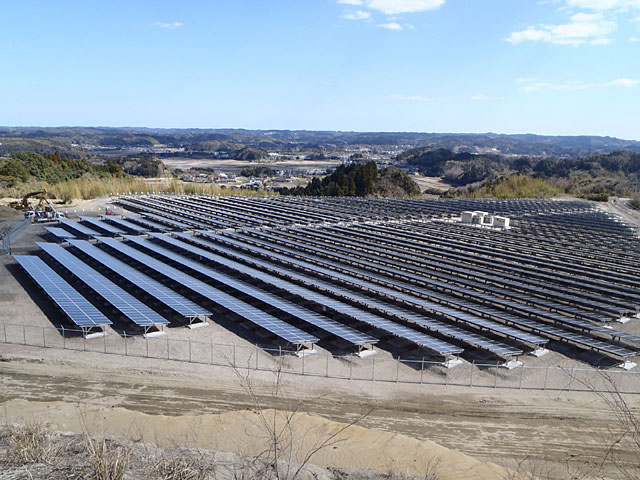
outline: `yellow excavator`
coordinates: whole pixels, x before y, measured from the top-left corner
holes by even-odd
[[[40,195],[41,203],[45,197],[47,193],[46,189],[41,191],[28,193],[19,201],[10,202],[9,206],[18,210],[33,210],[33,207],[29,201],[30,198]]]
[[[46,221],[53,221],[64,217],[64,214],[56,211],[56,210],[46,197],[47,193],[46,189],[41,191],[28,193],[19,201],[12,202],[8,205],[18,210],[25,211],[24,218],[29,218],[33,221],[37,221],[41,222]],[[34,197],[40,201],[35,206],[28,200]]]

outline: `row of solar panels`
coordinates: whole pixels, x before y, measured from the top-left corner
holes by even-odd
[[[354,267],[343,257],[333,261],[322,258],[307,251],[302,253],[294,248],[278,245],[265,233],[257,233],[266,240],[260,240],[236,233],[225,233],[241,240],[233,240],[238,245],[251,243],[252,251],[260,252],[288,263],[312,270],[318,274],[331,278],[338,278],[348,283],[356,280],[360,286],[385,292],[398,297],[409,295],[410,299],[404,299],[433,313],[469,323],[518,341],[539,345],[547,341],[544,337],[557,338],[570,341],[584,347],[619,356],[635,356],[633,351],[580,333],[550,325],[546,323],[497,310],[485,304],[481,306],[455,296],[436,293],[429,289],[422,289],[409,280],[417,278],[405,273],[398,275],[391,270],[381,273],[365,268]],[[498,299],[467,289],[449,287],[466,299],[471,296],[484,297],[491,302]],[[502,303],[516,308],[516,303],[502,300]],[[485,317],[500,320],[496,322]],[[357,262],[362,265],[367,262]]]
[[[493,306],[500,307],[504,310],[518,312],[523,315],[531,316],[555,323],[567,325],[580,330],[597,332],[611,338],[623,338],[640,345],[640,337],[617,331],[613,329],[574,318],[564,315],[569,314],[583,317],[600,322],[603,317],[596,317],[588,310],[581,311],[575,307],[565,305],[548,300],[542,300],[525,294],[509,292],[512,282],[504,280],[501,288],[495,288],[469,279],[467,275],[459,276],[455,273],[461,269],[450,269],[452,274],[443,273],[439,270],[431,270],[423,267],[435,264],[424,260],[412,267],[411,262],[404,262],[408,257],[400,253],[390,254],[371,245],[368,250],[376,253],[375,255],[361,252],[368,247],[363,243],[347,242],[348,235],[343,234],[339,236],[322,235],[310,229],[297,229],[292,233],[271,230],[269,234],[255,233],[261,237],[275,239],[288,244],[296,245],[303,250],[330,258],[347,259],[358,259],[349,263],[367,266],[375,271],[386,271],[389,276],[415,280],[419,283],[441,291],[461,294],[465,298]],[[607,306],[593,302],[584,302],[589,306],[602,308]],[[497,279],[481,273],[481,277],[485,282]],[[330,246],[320,240],[332,239],[334,244]],[[568,300],[572,299],[567,296],[561,296]],[[421,277],[412,273],[426,275]]]

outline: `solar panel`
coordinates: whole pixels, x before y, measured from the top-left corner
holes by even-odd
[[[211,249],[268,269],[279,274],[283,274],[290,278],[302,281],[310,286],[316,287],[350,301],[356,302],[365,307],[373,307],[380,311],[389,313],[416,323],[434,331],[445,334],[469,344],[500,355],[509,356],[516,356],[522,354],[522,350],[516,348],[467,331],[417,314],[407,309],[380,300],[338,287],[317,277],[306,275],[294,270],[246,255],[219,245],[207,244],[206,247]],[[215,237],[207,232],[199,232],[206,236]],[[216,238],[226,243],[228,239]],[[399,336],[403,335],[398,331]]]
[[[115,239],[101,236],[99,240],[114,249],[130,257],[170,279],[203,296],[215,303],[239,315],[249,321],[263,328],[293,344],[310,343],[317,343],[317,338],[269,314],[207,284],[191,276],[133,248]],[[132,236],[124,237],[133,240],[139,238]]]
[[[180,218],[172,214],[171,218],[146,212],[143,212],[142,215],[146,219],[151,219],[158,223],[165,224],[175,229],[180,230],[189,230],[193,228],[192,226],[180,221],[175,220],[175,218]]]
[[[78,222],[72,220],[66,219],[59,219],[59,222],[63,225],[80,234],[88,237],[92,236],[99,235],[99,233],[92,229]]]
[[[443,355],[457,354],[462,352],[462,349],[435,338],[426,335],[364,310],[290,282],[207,251],[176,239],[167,235],[154,234],[153,237],[199,256],[257,279],[293,294],[327,307],[337,312],[348,316],[405,339]],[[189,235],[178,233],[179,237],[188,239]],[[199,242],[194,236],[190,239]],[[370,339],[367,343],[373,343]]]
[[[75,325],[82,327],[103,326],[113,323],[107,318],[94,306],[89,302],[78,292],[43,261],[39,257],[24,255],[15,255],[14,257],[21,266],[52,300],[67,316]]]
[[[99,229],[115,235],[119,235],[125,233],[124,231],[116,227],[98,219],[94,217],[86,216],[80,216],[79,218],[84,222],[86,222]]]
[[[136,237],[128,239],[161,255],[202,274],[214,280],[252,297],[328,332],[353,344],[369,344],[376,343],[376,339],[303,307],[265,291],[201,264],[145,240]],[[156,236],[161,234],[152,234]]]
[[[407,301],[439,314],[448,316],[475,326],[497,332],[520,341],[534,345],[540,345],[548,342],[548,340],[537,335],[531,334],[475,315],[460,311],[450,307],[413,295],[416,293],[442,299],[432,292],[419,292],[411,285],[403,285],[402,289],[411,293],[400,292],[399,288],[400,282],[393,282],[379,275],[343,266],[335,262],[327,261],[312,263],[281,255],[267,250],[269,255],[331,277],[340,279],[376,291],[383,292],[387,295],[405,299]],[[276,250],[300,256],[300,252],[285,247],[268,245]],[[321,266],[320,263],[342,269],[344,273]],[[254,239],[250,241],[267,246],[267,243]],[[246,239],[242,234],[228,233],[228,235],[239,236]],[[257,246],[251,247],[259,251]]]
[[[447,295],[430,291],[418,290],[413,284],[397,280],[390,281],[387,277],[373,273],[368,270],[344,265],[340,263],[322,259],[313,262],[332,266],[350,274],[355,274],[363,278],[372,280],[394,288],[400,288],[411,293],[448,303],[456,308],[462,308],[479,315],[488,314],[509,324],[529,328],[534,332],[571,341],[582,346],[622,357],[636,356],[634,352],[628,349],[616,346],[583,334],[570,331],[532,319],[519,317],[505,312],[501,312],[487,306],[461,300]],[[535,338],[540,339],[541,337],[518,329],[488,321],[480,317],[469,316],[466,312],[461,312],[456,315],[470,323],[475,322],[476,324],[528,343],[537,344]],[[450,289],[470,297],[483,295],[468,289],[457,288],[449,285]],[[282,246],[272,247],[279,250],[300,255],[300,252]],[[441,313],[455,317],[457,310],[452,310],[448,313],[439,305]],[[403,271],[400,276],[411,278],[416,277]],[[244,236],[244,234],[228,233],[233,236]],[[269,234],[259,232],[261,236],[269,237]],[[333,276],[337,275],[336,271],[330,270]],[[435,282],[425,279],[421,279],[426,282]],[[488,300],[493,298],[489,296],[484,295]],[[496,302],[500,299],[493,299]]]
[[[65,240],[66,239],[76,238],[73,234],[64,229],[57,227],[45,227],[46,230],[53,235],[59,239]]]
[[[77,248],[92,258],[138,287],[153,297],[179,314],[187,317],[208,316],[212,314],[210,312],[191,301],[157,281],[151,278],[132,267],[112,256],[85,240],[71,240],[70,244]]]
[[[452,291],[459,291],[470,297],[477,297],[490,300],[492,305],[502,305],[508,308],[541,318],[545,318],[561,324],[569,325],[587,331],[596,331],[614,338],[622,338],[640,344],[640,337],[611,329],[594,325],[588,322],[567,317],[548,310],[538,308],[530,305],[536,305],[543,303],[548,308],[563,309],[564,306],[532,297],[528,295],[511,292],[502,288],[496,288],[483,283],[476,282],[467,278],[462,279],[437,271],[427,271],[426,274],[455,282],[467,287],[473,287],[482,292],[490,292],[496,296],[486,296],[473,290],[463,290],[452,287]],[[363,262],[364,264],[376,266],[380,264],[393,265],[378,256],[370,255],[357,251],[334,247],[356,258],[370,258],[379,263]],[[425,271],[425,269],[406,265],[406,263],[399,261],[399,257],[394,256],[393,266],[397,269],[397,264],[403,263],[402,275],[407,275],[404,271]],[[451,285],[436,280],[411,276],[445,289]],[[500,298],[502,296],[520,299],[527,304],[519,303]],[[335,252],[319,248],[316,251],[336,254]],[[280,235],[292,236],[290,234],[279,232]],[[306,239],[302,240],[297,236],[298,241],[310,242]]]
[[[136,233],[144,233],[150,230],[134,223],[118,217],[114,216],[107,216],[103,219],[117,225],[129,231],[132,231]]]
[[[141,225],[148,231],[167,231],[172,229],[165,224],[163,224],[154,222],[148,219],[143,218],[139,216],[128,215],[124,215],[124,219],[127,221],[134,222],[137,224]]]
[[[37,242],[37,245],[58,262],[126,317],[137,325],[144,326],[162,325],[170,323],[167,320],[105,277],[90,267],[59,245],[48,243]]]

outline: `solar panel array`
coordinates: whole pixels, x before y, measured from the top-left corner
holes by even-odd
[[[101,241],[115,250],[137,261],[141,264],[163,275],[167,278],[180,284],[195,293],[204,297],[267,330],[279,337],[291,343],[297,344],[306,343],[315,343],[319,340],[314,336],[307,333],[265,312],[205,283],[179,270],[116,240],[111,238],[101,237]],[[131,241],[142,242],[143,240],[138,237],[128,237]]]
[[[112,322],[59,275],[39,257],[26,255],[15,255],[14,257],[20,265],[51,299],[66,315],[75,325],[83,328],[110,325]]]
[[[179,314],[188,317],[210,316],[211,312],[203,308],[157,281],[144,274],[125,263],[117,259],[85,240],[70,240],[70,244],[78,249],[107,268],[133,284]]]
[[[83,262],[59,245],[39,242],[40,248],[81,281],[133,323],[139,326],[151,326],[164,325],[170,323],[166,319],[110,280]]]
[[[134,214],[118,217],[82,217],[82,223],[65,220],[60,223],[67,233],[99,238],[99,246],[71,239],[71,250],[47,243],[42,247],[50,256],[113,304],[119,299],[106,293],[108,279],[82,261],[95,262],[104,274],[136,286],[138,294],[183,315],[207,315],[214,304],[287,342],[298,344],[341,341],[354,345],[387,345],[392,337],[402,341],[393,348],[421,348],[445,357],[477,349],[507,359],[544,346],[566,352],[569,344],[576,354],[587,349],[618,360],[636,357],[640,348],[640,333],[634,323],[612,326],[615,320],[639,316],[640,309],[640,235],[638,229],[599,209],[594,204],[582,201],[453,199],[441,200],[284,197],[228,197],[172,195],[131,195],[116,198],[114,203]],[[457,219],[466,209],[510,216],[512,228],[504,232],[462,225]],[[96,230],[124,237],[124,242],[99,235]],[[151,235],[148,240],[128,233]]]

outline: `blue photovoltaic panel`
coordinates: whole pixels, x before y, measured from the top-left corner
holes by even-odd
[[[76,238],[73,234],[64,229],[57,227],[45,227],[46,230],[50,233],[56,237],[60,239],[67,239]]]
[[[71,240],[70,243],[72,245],[146,292],[167,306],[181,315],[189,317],[200,316],[208,316],[212,314],[203,308],[162,284],[114,257],[85,240]]]
[[[83,222],[87,222],[101,230],[105,231],[112,234],[117,234],[117,235],[125,233],[124,231],[116,227],[98,219],[98,218],[86,216],[80,216],[80,218]]]
[[[124,218],[129,221],[139,224],[149,231],[170,231],[172,227],[170,227],[165,224],[158,223],[142,217],[138,216],[128,215],[124,215]]]
[[[59,222],[63,225],[70,228],[74,231],[86,236],[90,236],[99,235],[99,233],[78,222],[72,220],[66,219],[60,219]]]
[[[389,303],[342,288],[321,279],[254,257],[242,253],[220,245],[207,243],[206,247],[268,269],[296,280],[302,281],[308,285],[321,288],[325,291],[365,306],[369,306],[423,326],[433,331],[439,332],[472,345],[500,355],[509,356],[516,356],[522,354],[522,350],[511,346],[436,320],[425,317],[409,310]],[[204,236],[213,237],[225,242],[229,239],[216,236],[207,232],[201,232]],[[393,331],[395,335],[402,336],[403,332]]]
[[[213,302],[233,312],[293,344],[310,343],[317,343],[317,338],[269,314],[207,284],[187,274],[112,238],[100,237],[99,240],[118,251],[140,262],[151,269],[195,292],[207,298]],[[140,239],[134,236],[125,236],[125,238],[135,241]]]
[[[111,215],[104,217],[105,221],[108,221],[126,229],[138,233],[143,233],[149,231],[149,228],[145,228],[141,226],[127,220]]]
[[[35,256],[19,255],[15,255],[14,257],[22,267],[30,276],[46,293],[68,317],[75,324],[82,327],[91,326],[99,326],[110,325],[112,322],[107,318],[94,306],[89,302],[76,290],[54,271],[41,259]]]
[[[38,242],[37,244],[48,254],[93,290],[134,323],[141,326],[162,325],[169,323],[166,319],[93,269],[59,245],[55,244]]]
[[[377,339],[342,324],[332,319],[319,314],[269,292],[255,287],[247,283],[198,263],[172,251],[147,241],[143,240],[138,243],[165,257],[175,261],[215,280],[231,287],[265,303],[294,316],[349,342],[356,344],[371,344],[376,343]],[[152,234],[154,236],[167,237],[162,234]]]
[[[462,353],[463,349],[404,326],[380,316],[331,297],[317,292],[299,285],[202,249],[166,235],[160,235],[154,234],[155,238],[197,255],[203,258],[220,264],[306,299],[327,307],[337,312],[348,316],[405,339],[443,355]],[[178,237],[201,244],[201,240],[190,235],[179,233]]]

